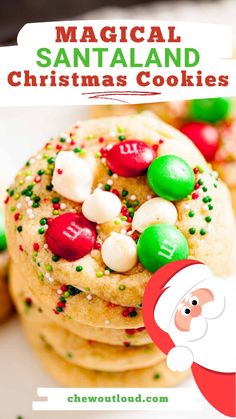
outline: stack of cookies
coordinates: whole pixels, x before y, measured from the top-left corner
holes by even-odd
[[[195,146],[184,135],[162,122],[154,116],[141,114],[122,117],[106,118],[80,122],[56,138],[47,142],[44,148],[31,158],[17,175],[14,183],[9,189],[6,204],[6,219],[8,246],[12,261],[10,279],[11,292],[27,336],[46,369],[61,385],[77,387],[157,387],[174,386],[184,377],[186,373],[173,373],[167,367],[164,354],[153,344],[145,329],[142,316],[142,296],[150,276],[162,266],[172,261],[191,257],[204,262],[219,276],[231,273],[232,230],[234,223],[231,204],[228,190],[211,169]]]

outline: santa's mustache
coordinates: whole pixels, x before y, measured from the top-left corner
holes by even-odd
[[[219,317],[223,312],[225,308],[225,300],[224,296],[220,296],[220,295],[216,297],[215,296],[214,300],[207,303],[203,305],[202,310],[202,316],[206,319],[213,319]]]
[[[201,315],[197,317],[196,317],[191,320],[190,329],[189,333],[188,331],[187,334],[187,339],[189,342],[197,340],[200,338],[201,338],[207,333],[208,325],[207,319]]]

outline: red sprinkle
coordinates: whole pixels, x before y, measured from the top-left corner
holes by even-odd
[[[61,288],[62,291],[64,292],[68,291],[68,286],[66,285],[62,285]]]
[[[136,333],[136,329],[125,329],[126,334],[130,335],[134,335]]]
[[[34,179],[34,180],[36,183],[40,183],[41,181],[41,177],[40,176],[36,176]]]
[[[76,144],[77,143],[73,140],[71,140],[70,145],[72,146]]]
[[[60,150],[64,147],[60,144],[57,144],[56,147],[57,150]]]
[[[198,174],[199,172],[199,170],[196,166],[193,170],[195,174]]]
[[[19,248],[19,249],[22,253],[23,251],[23,247],[20,243]]]
[[[36,251],[36,253],[39,249],[39,244],[38,243],[34,243],[33,246],[34,251]]]
[[[107,151],[106,147],[102,147],[100,150],[101,156],[103,158],[107,156],[108,150]]]
[[[126,309],[122,311],[122,315],[125,317],[128,317],[129,316],[129,312],[128,309]]]
[[[59,312],[55,309],[53,309],[54,314],[59,315]]]
[[[104,142],[104,138],[102,137],[100,137],[98,141],[100,142],[98,143],[100,143]]]
[[[192,199],[194,200],[199,198],[199,194],[195,192],[193,193],[192,194]]]
[[[58,301],[57,306],[63,308],[65,308],[66,304],[60,301]]]
[[[111,192],[117,196],[120,197],[120,194],[118,190],[116,189],[112,189],[112,191]]]
[[[101,248],[101,243],[97,242],[96,242],[94,247],[96,250],[100,250]]]
[[[117,304],[110,302],[108,304],[109,309],[110,308],[112,308],[117,307]]]
[[[158,151],[159,145],[158,144],[154,144],[152,147],[155,152],[157,152],[157,149]]]
[[[130,346],[130,342],[126,341],[124,341],[123,344],[125,347],[129,347]]]
[[[7,204],[9,202],[10,198],[10,196],[7,196],[4,202],[4,204]]]
[[[194,188],[195,190],[200,188],[200,184],[198,183],[196,183]]]
[[[16,213],[14,216],[15,221],[18,221],[19,219],[20,213]]]
[[[60,208],[60,204],[59,203],[55,203],[54,205],[53,203],[53,207],[55,210],[59,210]]]
[[[63,170],[62,169],[58,169],[57,172],[60,176],[61,175],[63,174]]]
[[[159,144],[161,144],[165,142],[163,141],[165,140],[161,139],[159,140]]]

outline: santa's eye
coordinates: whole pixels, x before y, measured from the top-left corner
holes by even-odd
[[[191,305],[195,306],[199,304],[199,299],[196,297],[194,296],[190,298],[189,301]]]
[[[181,314],[184,316],[188,316],[189,315],[191,311],[187,306],[183,306],[181,309]]]

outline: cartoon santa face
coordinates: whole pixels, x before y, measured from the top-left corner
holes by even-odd
[[[198,387],[208,402],[224,415],[235,417],[236,408],[235,404],[236,380],[236,344],[234,323],[236,318],[236,276],[224,279],[214,277],[211,271],[206,265],[194,260],[183,260],[173,262],[162,267],[152,276],[146,287],[143,300],[143,314],[145,326],[153,341],[167,356],[167,366],[173,371],[184,371],[191,367],[192,373]]]
[[[202,366],[216,371],[229,372],[236,370],[236,349],[232,342],[232,331],[228,326],[235,315],[235,280],[226,280],[214,277],[208,267],[204,265],[195,265],[187,268],[176,274],[167,282],[161,295],[157,302],[154,312],[155,321],[162,330],[168,333],[175,346],[170,351],[167,357],[167,363],[170,369],[175,370],[183,371],[187,369],[195,362]],[[222,353],[227,353],[227,357],[222,355]],[[219,330],[221,338],[219,340]]]
[[[183,331],[190,331],[190,327],[192,319],[198,317],[202,315],[202,310],[204,305],[209,302],[214,300],[213,293],[209,289],[203,288],[199,288],[189,295],[186,296],[181,302],[177,308],[174,318],[175,325],[178,330]]]

